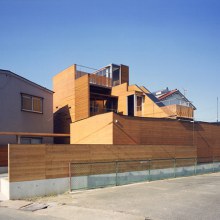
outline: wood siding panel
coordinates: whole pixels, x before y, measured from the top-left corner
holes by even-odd
[[[172,115],[172,112],[168,110],[166,111],[165,112],[164,107],[160,107],[155,103],[147,96],[145,94],[144,99],[143,108],[143,112],[142,116],[144,117],[148,117],[163,118],[170,117],[168,116]]]
[[[116,96],[118,96],[118,112],[121,114],[125,115],[129,114],[127,112],[127,97],[129,93],[128,92],[128,85],[127,83],[123,83],[123,84],[116,86],[112,87],[112,90],[111,95]]]
[[[196,149],[192,146],[167,146],[139,145],[110,145],[106,144],[102,145],[82,145],[10,145],[9,158],[9,182],[24,181],[56,178],[69,177],[69,162],[105,162],[120,161],[137,160],[160,159],[172,159],[176,157],[185,158],[196,157]],[[130,169],[134,169],[137,167],[132,161],[133,165],[119,167],[125,171]],[[108,167],[103,168],[104,172],[108,172]],[[159,166],[156,162],[153,166]]]
[[[89,109],[90,97],[89,92],[90,94],[89,87],[89,75],[84,75],[76,80],[75,83],[75,100],[76,104],[75,107],[75,121],[77,121],[83,119],[88,118],[90,114],[89,113]]]
[[[145,118],[122,116],[114,114],[114,121],[118,120],[118,123],[114,123],[113,138],[113,144],[136,144],[159,145],[193,145],[193,141],[195,141],[195,135],[194,137],[196,130],[193,134],[193,123],[183,121],[163,119]]]
[[[113,113],[112,112],[98,115],[88,118],[89,119],[79,121],[71,124],[71,144],[113,144],[113,124],[112,126],[113,118]]]
[[[44,179],[46,178],[45,173],[45,145],[11,145],[10,143],[9,152],[9,181],[12,182],[33,180]]]
[[[121,65],[121,84],[126,83],[129,85],[129,67],[124,65]]]
[[[73,65],[53,77],[53,89],[54,93],[53,97],[53,101],[54,123],[54,131],[57,133],[69,133],[70,131],[70,123],[74,121],[75,121],[75,81],[76,65]]]
[[[9,150],[9,181],[11,182],[53,178],[68,177],[69,173],[69,162],[99,162],[104,161],[108,162],[113,161],[144,160],[169,159],[167,163],[157,162],[153,162],[152,167],[166,167],[170,166],[170,161],[174,158],[198,158],[198,162],[210,162],[214,157],[214,160],[220,161],[220,126],[216,124],[198,122],[194,123],[175,120],[169,120],[126,117],[111,113],[96,116],[74,123],[80,131],[75,134],[83,133],[84,130],[92,132],[94,125],[101,126],[99,130],[103,130],[103,126],[106,126],[106,135],[94,129],[94,134],[91,139],[84,133],[85,137],[88,138],[87,143],[98,142],[98,144],[50,145],[10,145]],[[132,165],[123,165],[120,169],[124,171],[134,169],[138,165],[131,161]],[[189,165],[194,163],[193,159],[178,161],[178,166],[185,164]],[[100,144],[110,137],[112,142],[114,136],[114,144]],[[107,168],[103,168],[103,172],[107,172]],[[108,172],[112,171],[111,167]],[[89,124],[87,120],[91,120]]]
[[[133,84],[134,85],[129,85],[128,88],[129,93],[130,92],[134,91],[141,92],[142,94],[143,90],[142,92],[141,87],[140,89],[137,85]]]

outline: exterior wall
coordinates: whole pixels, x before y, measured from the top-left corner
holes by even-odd
[[[11,132],[24,132],[47,133],[53,133],[53,108],[52,110],[53,102],[53,94],[45,89],[41,87],[31,83],[26,82],[18,77],[16,77],[11,74],[10,73],[6,75],[6,71],[0,73],[0,123],[0,131]],[[43,114],[21,111],[21,93],[25,93],[31,95],[38,96],[43,98]],[[16,143],[16,137],[12,136],[0,136],[0,144]],[[52,138],[43,138],[43,143],[50,143],[53,141]]]
[[[134,113],[135,115],[136,116],[148,117],[152,117],[161,118],[168,117],[174,113],[169,110],[170,109],[165,109],[160,107],[152,101],[149,97],[145,95],[145,92],[147,92],[146,88],[143,87],[142,89],[140,88],[136,85],[129,85],[128,87],[127,83],[126,83],[113,87],[112,88],[112,95],[118,96],[118,112],[124,115],[128,115],[127,97],[130,95],[139,94],[143,97],[144,101],[143,102],[142,109],[142,113],[139,114],[141,115],[137,115],[136,109]]]
[[[53,82],[54,100],[53,104],[54,120],[54,131],[57,133],[69,133],[70,131],[70,123],[75,121],[75,83],[76,65],[73,65],[53,77]]]
[[[124,65],[119,66],[121,67],[121,84],[125,83],[129,84],[129,67]]]
[[[145,93],[150,93],[150,91],[145,87],[144,86],[140,86],[141,90]]]
[[[89,76],[88,74],[78,78],[75,82],[75,102],[77,103],[75,106],[75,120],[77,121],[82,119],[87,118],[90,116],[90,93],[89,80]]]
[[[202,122],[190,122],[178,120],[165,119],[149,118],[130,117],[112,113],[108,113],[99,115],[71,124],[71,144],[96,144],[94,143],[102,144],[110,143],[114,144],[139,145],[152,145],[193,146],[197,148],[199,157],[210,157],[213,155],[220,157],[220,126],[217,124],[213,124]]]
[[[113,136],[114,144],[143,144],[174,145],[193,145],[193,123],[174,120],[150,118],[127,117],[114,114],[114,121],[116,120],[119,122],[116,124],[114,124]]]
[[[173,114],[172,112],[167,109],[168,110],[164,110],[164,107],[160,107],[152,101],[149,97],[145,95],[144,98],[143,108],[143,112],[142,117],[148,117],[163,118],[168,117]]]
[[[198,157],[211,157],[214,155],[220,158],[220,126],[217,124],[213,124],[202,122],[189,122],[185,121],[177,120],[146,118],[139,118],[127,117],[114,114],[113,120],[116,121],[117,119],[117,123],[114,123],[113,136],[113,144],[131,144],[168,145],[172,145],[195,146],[197,149]]]
[[[111,112],[107,113],[98,115],[88,118],[89,119],[79,121],[71,124],[71,144],[113,144],[113,113]]]
[[[123,84],[113,87],[112,88],[112,94],[110,95],[117,96],[118,96],[118,112],[124,115],[127,115],[128,114],[127,109],[128,108],[127,105],[128,88],[128,84],[127,83],[123,83]]]

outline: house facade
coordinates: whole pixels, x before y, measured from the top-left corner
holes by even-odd
[[[196,110],[196,108],[192,103],[192,102],[187,99],[185,95],[184,95],[177,89],[171,90],[170,91],[168,87],[167,88],[163,90],[159,90],[159,91],[153,93],[163,104],[167,106],[170,105],[178,105],[190,107]]]
[[[166,105],[147,89],[143,86],[133,85],[129,83],[129,67],[122,64],[119,65],[113,64],[108,65],[100,69],[96,70],[89,68],[85,69],[85,67],[75,64],[54,76],[53,81],[54,101],[53,105],[54,117],[55,132],[60,133],[70,133],[70,124],[92,116],[109,112],[114,112],[122,115],[134,117],[173,118],[171,119],[182,118],[189,120],[193,120],[193,113],[194,109],[190,106],[181,106],[176,104]]]
[[[26,135],[19,136],[19,143],[27,144],[31,144],[52,143],[53,139],[50,137],[41,137],[35,133],[53,133],[53,92],[8,70],[0,70],[0,132],[6,135],[0,135],[0,145],[6,145],[9,143],[16,143],[18,142],[16,134],[34,133],[33,137],[30,135],[24,136]]]

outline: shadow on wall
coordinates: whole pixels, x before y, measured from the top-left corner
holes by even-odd
[[[62,133],[69,134],[70,132],[70,125],[72,122],[72,121],[70,113],[69,106],[67,105],[57,110],[54,114],[54,133]],[[64,137],[58,137],[54,138],[54,143],[57,144],[69,144],[70,142],[70,138]]]
[[[0,167],[3,167],[8,166],[8,146],[6,145],[0,145]]]

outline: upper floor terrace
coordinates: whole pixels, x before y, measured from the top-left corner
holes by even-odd
[[[94,85],[111,88],[111,87],[119,85],[126,82],[129,83],[129,67],[121,64],[122,65],[110,64],[105,67],[98,70],[93,68],[87,67],[80,65],[76,65],[76,70],[75,79],[77,79],[83,76],[88,74],[89,76],[89,83]]]

